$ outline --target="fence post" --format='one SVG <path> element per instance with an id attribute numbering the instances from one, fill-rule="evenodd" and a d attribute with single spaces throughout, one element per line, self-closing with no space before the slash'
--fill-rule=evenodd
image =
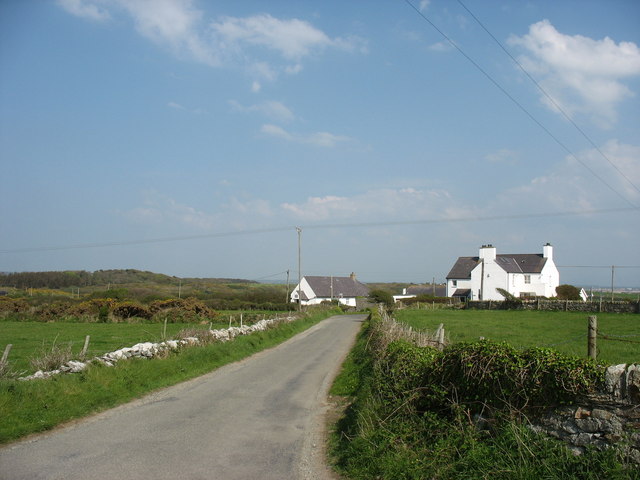
<path id="1" fill-rule="evenodd" d="M 90 340 L 90 335 L 86 335 L 84 344 L 83 348 L 81 352 L 81 357 L 83 357 L 86 355 L 88 348 Z"/>
<path id="2" fill-rule="evenodd" d="M 8 357 L 10 351 L 12 347 L 12 344 L 7 344 L 5 348 L 4 352 L 0 361 L 0 366 L 2 366 L 6 364 Z"/>
<path id="3" fill-rule="evenodd" d="M 436 333 L 436 340 L 438 344 L 438 347 L 440 350 L 444 348 L 444 326 L 441 322 L 438 327 Z"/>
<path id="4" fill-rule="evenodd" d="M 588 356 L 594 360 L 596 360 L 597 354 L 597 316 L 589 316 L 588 331 Z"/>

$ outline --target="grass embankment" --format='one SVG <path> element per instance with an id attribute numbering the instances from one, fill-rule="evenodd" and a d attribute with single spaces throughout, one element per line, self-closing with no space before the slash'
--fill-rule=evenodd
<path id="1" fill-rule="evenodd" d="M 504 341 L 517 348 L 548 347 L 568 355 L 587 357 L 587 338 L 588 314 L 576 312 L 455 310 L 440 309 L 436 310 L 425 310 L 405 309 L 393 313 L 396 319 L 419 330 L 434 331 L 440 323 L 444 324 L 447 337 L 451 343 L 477 341 L 480 336 L 490 340 L 500 342 Z M 622 337 L 618 340 L 598 339 L 598 363 L 605 365 L 640 362 L 640 343 L 631 343 L 626 340 L 640 342 L 640 314 L 598 313 L 598 332 L 613 337 Z"/>
<path id="2" fill-rule="evenodd" d="M 415 347 L 403 341 L 396 341 L 382 347 L 376 325 L 380 321 L 375 319 L 365 324 L 330 393 L 348 397 L 351 403 L 332 434 L 330 450 L 335 468 L 350 479 L 532 479 L 617 479 L 640 478 L 640 473 L 624 466 L 619 454 L 612 450 L 602 452 L 590 450 L 587 454 L 576 457 L 560 442 L 535 434 L 507 410 L 501 410 L 502 392 L 484 378 L 463 375 L 462 370 L 474 367 L 468 363 L 468 354 L 482 355 L 484 346 L 467 351 L 454 348 L 441 354 L 433 349 Z M 567 381 L 575 361 L 543 353 L 539 358 L 533 352 L 536 368 L 524 375 L 535 389 L 541 373 L 547 372 L 553 391 L 563 390 L 554 383 Z M 519 355 L 505 346 L 494 347 L 489 341 L 475 345 L 486 345 L 494 365 L 507 370 L 514 366 L 510 361 Z M 479 408 L 486 409 L 477 399 L 477 392 L 493 401 L 494 416 L 489 428 L 479 428 L 472 418 Z M 527 392 L 522 389 L 523 385 L 510 385 L 513 389 L 510 400 L 535 403 L 544 400 L 545 392 Z M 588 365 L 579 378 L 573 377 L 576 387 L 589 385 Z M 481 375 L 501 375 L 504 379 L 504 373 L 488 368 Z M 471 364 L 485 365 L 480 358 Z M 465 377 L 465 383 L 456 383 Z M 484 385 L 490 387 L 480 392 Z"/>
<path id="3" fill-rule="evenodd" d="M 281 343 L 336 312 L 329 310 L 323 310 L 308 314 L 302 319 L 288 323 L 283 323 L 271 329 L 246 336 L 237 337 L 231 342 L 210 344 L 205 346 L 186 348 L 176 353 L 170 353 L 166 358 L 122 361 L 112 368 L 96 365 L 78 374 L 59 375 L 46 380 L 23 382 L 15 380 L 0 380 L 0 443 L 6 443 L 28 434 L 48 430 L 64 422 L 98 412 L 140 397 L 152 391 L 193 378 Z"/>

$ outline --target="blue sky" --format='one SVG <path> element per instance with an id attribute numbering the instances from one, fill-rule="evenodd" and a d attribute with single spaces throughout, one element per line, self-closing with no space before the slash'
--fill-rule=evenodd
<path id="1" fill-rule="evenodd" d="M 478 247 L 491 242 L 502 253 L 541 253 L 543 243 L 552 242 L 563 284 L 609 285 L 611 268 L 578 268 L 574 266 L 640 266 L 640 4 L 636 1 L 419 1 L 289 2 L 165 0 L 5 0 L 0 3 L 0 271 L 135 268 L 185 277 L 226 277 L 282 280 L 288 268 L 297 277 L 297 225 L 302 227 L 302 274 L 347 275 L 354 270 L 362 281 L 442 281 L 458 256 L 477 255 Z M 640 268 L 617 268 L 616 285 L 640 285 Z M 546 97 L 488 34 L 484 26 L 544 90 Z"/>

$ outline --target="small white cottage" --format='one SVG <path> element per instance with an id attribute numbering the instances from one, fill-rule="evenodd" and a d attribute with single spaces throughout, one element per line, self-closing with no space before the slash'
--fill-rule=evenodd
<path id="1" fill-rule="evenodd" d="M 325 276 L 306 276 L 302 278 L 300 283 L 293 290 L 290 296 L 291 302 L 297 303 L 300 296 L 301 305 L 316 305 L 326 301 L 336 300 L 341 304 L 356 307 L 356 299 L 359 297 L 365 297 L 369 295 L 369 288 L 365 285 L 356 279 L 356 275 L 353 273 L 347 277 Z"/>
<path id="2" fill-rule="evenodd" d="M 478 257 L 459 257 L 447 276 L 447 296 L 475 300 L 504 300 L 503 296 L 496 290 L 500 287 L 516 297 L 534 297 L 538 296 L 551 297 L 556 295 L 556 288 L 559 284 L 559 272 L 553 261 L 553 248 L 548 242 L 543 248 L 542 254 L 497 254 L 497 248 L 491 245 L 484 245 L 480 248 Z"/>

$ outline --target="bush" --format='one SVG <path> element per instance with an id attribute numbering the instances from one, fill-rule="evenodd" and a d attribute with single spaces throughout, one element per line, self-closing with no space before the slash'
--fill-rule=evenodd
<path id="1" fill-rule="evenodd" d="M 580 294 L 580 290 L 576 287 L 568 284 L 562 284 L 564 285 L 559 285 L 556 289 L 557 298 L 561 300 L 581 300 Z"/>
<path id="2" fill-rule="evenodd" d="M 392 294 L 384 290 L 379 289 L 370 291 L 369 296 L 369 300 L 377 304 L 382 303 L 388 308 L 392 308 L 395 304 Z"/>
<path id="3" fill-rule="evenodd" d="M 149 310 L 144 306 L 138 303 L 129 301 L 117 303 L 112 310 L 112 314 L 123 319 L 127 319 L 135 317 L 147 319 L 151 318 L 151 314 Z"/>

